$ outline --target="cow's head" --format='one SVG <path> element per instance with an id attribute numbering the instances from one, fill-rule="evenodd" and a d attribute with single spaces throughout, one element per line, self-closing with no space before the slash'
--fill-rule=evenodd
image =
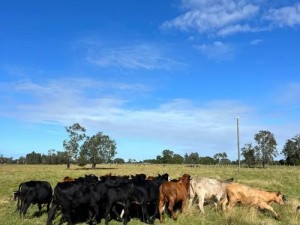
<path id="1" fill-rule="evenodd" d="M 20 191 L 14 191 L 13 194 L 13 200 L 16 201 L 20 196 Z"/>
<path id="2" fill-rule="evenodd" d="M 285 196 L 280 192 L 278 192 L 280 191 L 276 192 L 275 201 L 277 203 L 280 205 L 283 205 L 287 200 Z"/>

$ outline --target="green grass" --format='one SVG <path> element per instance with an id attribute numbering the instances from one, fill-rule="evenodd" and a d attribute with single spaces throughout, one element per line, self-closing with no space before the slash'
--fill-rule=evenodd
<path id="1" fill-rule="evenodd" d="M 14 213 L 17 204 L 11 198 L 13 191 L 18 189 L 18 185 L 22 182 L 30 180 L 48 180 L 53 187 L 66 176 L 75 177 L 83 176 L 86 174 L 94 174 L 98 176 L 110 173 L 117 175 L 129 175 L 139 173 L 144 173 L 148 175 L 153 175 L 162 174 L 166 172 L 173 178 L 179 177 L 186 172 L 193 177 L 203 176 L 220 179 L 234 178 L 236 182 L 242 183 L 253 187 L 267 190 L 280 191 L 288 197 L 288 202 L 283 206 L 273 205 L 276 212 L 280 214 L 282 219 L 279 221 L 275 220 L 269 212 L 261 212 L 252 207 L 246 207 L 236 206 L 232 212 L 228 213 L 216 210 L 213 205 L 209 205 L 205 206 L 205 214 L 201 214 L 196 206 L 186 209 L 183 213 L 178 215 L 178 220 L 174 221 L 166 215 L 163 224 L 189 225 L 196 224 L 221 224 L 227 225 L 231 224 L 242 225 L 255 225 L 259 224 L 264 225 L 280 224 L 285 225 L 289 224 L 293 225 L 300 224 L 300 212 L 296 212 L 296 208 L 300 203 L 300 187 L 299 183 L 300 179 L 300 167 L 270 167 L 266 169 L 252 168 L 241 168 L 239 173 L 236 167 L 230 166 L 209 166 L 187 167 L 184 165 L 97 165 L 97 169 L 92 170 L 88 167 L 83 168 L 72 165 L 71 169 L 67 170 L 65 165 L 0 165 L 0 225 L 9 225 L 22 224 L 26 225 L 39 224 L 46 224 L 47 214 L 45 208 L 41 217 L 36 217 L 37 206 L 35 205 L 29 208 L 25 219 L 20 218 L 18 213 Z M 145 224 L 134 218 L 129 224 L 134 225 Z M 120 222 L 110 221 L 111 225 L 121 224 Z M 55 220 L 55 224 L 59 224 L 59 217 Z M 158 219 L 154 223 L 159 224 Z M 101 223 L 104 224 L 104 219 Z"/>

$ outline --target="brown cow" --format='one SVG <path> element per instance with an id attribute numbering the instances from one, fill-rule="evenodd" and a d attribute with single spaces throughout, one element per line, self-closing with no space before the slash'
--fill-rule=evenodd
<path id="1" fill-rule="evenodd" d="M 168 209 L 170 212 L 173 219 L 175 220 L 177 219 L 174 213 L 174 207 L 175 203 L 179 202 L 183 202 L 181 204 L 181 212 L 185 206 L 187 201 L 188 193 L 190 182 L 190 175 L 186 174 L 184 174 L 180 179 L 178 182 L 163 182 L 159 188 L 159 206 L 160 222 L 164 221 L 163 220 L 163 215 L 165 208 L 165 207 L 168 202 Z"/>
<path id="2" fill-rule="evenodd" d="M 231 183 L 226 186 L 225 190 L 226 194 L 225 198 L 221 201 L 221 204 L 224 211 L 225 207 L 225 206 L 228 202 L 228 211 L 230 211 L 234 206 L 237 202 L 239 202 L 244 205 L 251 205 L 259 208 L 260 209 L 266 209 L 272 212 L 274 215 L 276 219 L 280 219 L 280 216 L 274 210 L 270 204 L 274 202 L 280 205 L 283 205 L 286 200 L 284 194 L 283 196 L 280 192 L 268 191 L 257 189 L 252 188 L 245 185 L 240 184 L 236 183 Z"/>

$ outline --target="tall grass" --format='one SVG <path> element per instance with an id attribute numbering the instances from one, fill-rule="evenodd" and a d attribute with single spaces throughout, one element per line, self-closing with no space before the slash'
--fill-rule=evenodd
<path id="1" fill-rule="evenodd" d="M 241 168 L 238 173 L 237 167 L 231 166 L 208 166 L 188 167 L 185 165 L 97 165 L 97 168 L 91 171 L 90 166 L 84 168 L 72 165 L 71 169 L 67 170 L 65 165 L 0 165 L 0 225 L 9 225 L 22 224 L 26 225 L 39 224 L 46 224 L 47 214 L 43 208 L 43 215 L 39 218 L 36 213 L 38 211 L 36 205 L 30 207 L 24 219 L 14 212 L 16 208 L 16 203 L 11 198 L 13 191 L 18 189 L 18 185 L 22 182 L 30 180 L 48 180 L 53 187 L 66 176 L 75 177 L 83 176 L 86 174 L 94 174 L 99 176 L 110 173 L 116 175 L 128 175 L 140 173 L 144 173 L 148 175 L 153 175 L 162 174 L 166 172 L 173 178 L 179 177 L 185 173 L 189 173 L 192 177 L 203 176 L 224 180 L 233 177 L 236 182 L 242 183 L 253 187 L 267 190 L 280 191 L 288 197 L 288 202 L 283 206 L 273 205 L 275 210 L 280 214 L 282 219 L 279 221 L 275 220 L 269 212 L 261 212 L 254 208 L 237 206 L 229 213 L 219 211 L 215 209 L 213 205 L 209 205 L 205 206 L 205 214 L 201 214 L 196 205 L 186 209 L 183 213 L 179 215 L 178 220 L 174 221 L 166 215 L 164 224 L 188 225 L 197 224 L 221 224 L 227 225 L 231 224 L 244 225 L 271 224 L 300 225 L 300 212 L 296 212 L 296 208 L 300 203 L 300 167 L 284 167 L 276 166 L 265 169 L 253 168 Z M 134 219 L 128 223 L 134 225 L 144 224 L 136 219 Z M 116 221 L 111 221 L 110 224 L 115 225 L 120 223 Z M 55 220 L 55 224 L 59 224 L 59 217 Z M 160 223 L 157 219 L 154 223 Z"/>

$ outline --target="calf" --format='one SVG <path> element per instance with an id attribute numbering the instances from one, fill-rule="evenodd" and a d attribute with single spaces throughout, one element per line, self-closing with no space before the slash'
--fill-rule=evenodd
<path id="1" fill-rule="evenodd" d="M 280 215 L 276 213 L 270 204 L 274 202 L 280 205 L 283 205 L 286 200 L 284 194 L 283 196 L 280 192 L 268 191 L 257 189 L 252 188 L 245 185 L 240 184 L 236 183 L 231 183 L 226 186 L 225 190 L 226 194 L 225 198 L 221 201 L 222 207 L 225 210 L 225 206 L 228 202 L 228 211 L 230 211 L 238 201 L 242 204 L 247 205 L 251 205 L 259 208 L 260 209 L 266 209 L 272 212 L 274 215 L 276 219 L 280 219 Z"/>
<path id="2" fill-rule="evenodd" d="M 189 202 L 189 206 L 191 206 L 196 196 L 198 197 L 198 202 L 199 208 L 202 213 L 204 213 L 204 203 L 210 200 L 213 200 L 215 204 L 219 203 L 220 199 L 224 197 L 225 195 L 225 188 L 227 184 L 233 181 L 233 178 L 229 179 L 228 179 L 224 182 L 217 179 L 215 179 L 204 177 L 199 177 L 191 180 L 190 184 L 189 193 L 190 197 Z"/>
<path id="3" fill-rule="evenodd" d="M 159 206 L 158 206 L 160 218 L 160 222 L 164 221 L 163 220 L 163 213 L 166 205 L 168 202 L 168 208 L 170 212 L 173 219 L 175 220 L 177 219 L 174 213 L 174 207 L 175 203 L 179 202 L 183 203 L 181 205 L 181 212 L 184 209 L 187 199 L 190 182 L 190 175 L 186 174 L 184 174 L 180 179 L 178 182 L 165 182 L 160 185 L 159 190 Z"/>
<path id="4" fill-rule="evenodd" d="M 31 204 L 38 204 L 39 211 L 39 215 L 41 215 L 42 204 L 47 204 L 47 211 L 49 211 L 49 206 L 51 202 L 52 198 L 52 188 L 50 184 L 46 181 L 29 181 L 20 184 L 19 187 L 18 191 L 14 192 L 14 200 L 18 199 L 17 206 L 17 210 L 19 210 L 21 215 L 25 216 L 27 210 Z"/>

